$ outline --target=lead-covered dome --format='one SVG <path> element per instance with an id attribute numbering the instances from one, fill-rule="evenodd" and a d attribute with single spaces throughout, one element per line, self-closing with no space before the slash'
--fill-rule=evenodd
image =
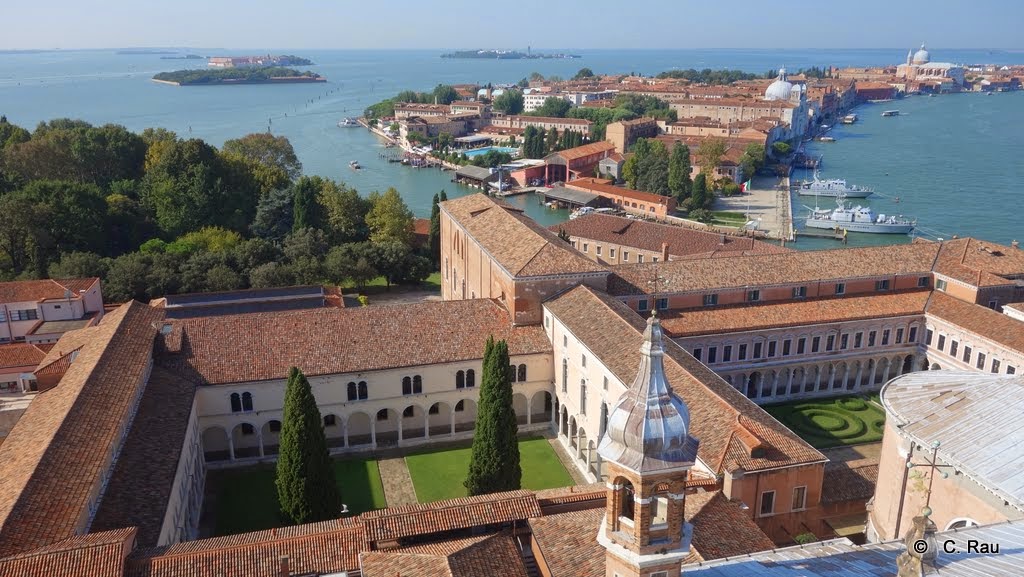
<path id="1" fill-rule="evenodd" d="M 789 100 L 793 89 L 793 84 L 788 82 L 785 68 L 781 68 L 779 72 L 777 79 L 769 85 L 765 93 L 765 100 Z"/>
<path id="2" fill-rule="evenodd" d="M 914 54 L 913 59 L 913 64 L 926 64 L 930 62 L 930 53 L 926 49 L 925 45 L 923 43 L 920 49 Z"/>

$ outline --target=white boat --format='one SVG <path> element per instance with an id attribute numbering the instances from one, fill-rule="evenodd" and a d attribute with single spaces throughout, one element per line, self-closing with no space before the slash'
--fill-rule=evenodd
<path id="1" fill-rule="evenodd" d="M 866 198 L 872 194 L 873 190 L 863 187 L 848 184 L 845 179 L 837 179 L 821 180 L 815 171 L 813 181 L 802 183 L 798 189 L 798 195 L 804 196 L 839 197 L 841 195 L 848 198 Z"/>
<path id="2" fill-rule="evenodd" d="M 354 161 L 350 161 L 349 165 L 353 170 L 357 170 L 361 169 L 361 167 L 358 161 L 352 160 Z"/>
<path id="3" fill-rule="evenodd" d="M 595 212 L 594 207 L 584 206 L 572 212 L 569 216 L 570 220 Z"/>
<path id="4" fill-rule="evenodd" d="M 855 206 L 851 208 L 845 201 L 845 197 L 841 196 L 837 198 L 837 208 L 831 210 L 806 207 L 810 212 L 805 222 L 806 226 L 810 228 L 869 233 L 896 234 L 906 234 L 912 231 L 916 225 L 916 221 L 901 216 L 888 216 L 884 214 L 875 214 L 870 207 Z"/>
<path id="5" fill-rule="evenodd" d="M 882 118 L 883 117 L 888 117 L 897 116 L 900 114 L 899 110 L 886 110 L 881 113 Z"/>
<path id="6" fill-rule="evenodd" d="M 857 114 L 849 114 L 844 116 L 842 120 L 842 124 L 853 124 L 857 122 L 858 118 Z"/>
<path id="7" fill-rule="evenodd" d="M 837 141 L 834 137 L 826 136 L 822 136 L 817 139 L 821 142 L 832 143 Z"/>
<path id="8" fill-rule="evenodd" d="M 336 124 L 340 127 L 349 127 L 360 126 L 359 122 L 355 118 L 345 117 L 340 121 Z"/>

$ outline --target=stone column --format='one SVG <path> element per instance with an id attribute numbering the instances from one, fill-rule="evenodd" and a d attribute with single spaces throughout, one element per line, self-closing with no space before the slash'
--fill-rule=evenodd
<path id="1" fill-rule="evenodd" d="M 429 406 L 424 415 L 424 439 L 429 441 L 430 435 L 430 421 L 429 417 L 430 415 L 430 411 Z"/>
<path id="2" fill-rule="evenodd" d="M 229 455 L 230 461 L 235 461 L 235 456 L 233 442 L 233 430 L 232 433 L 228 435 Z"/>

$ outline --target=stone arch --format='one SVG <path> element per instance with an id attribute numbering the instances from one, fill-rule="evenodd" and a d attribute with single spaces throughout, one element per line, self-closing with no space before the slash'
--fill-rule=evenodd
<path id="1" fill-rule="evenodd" d="M 474 429 L 477 416 L 477 402 L 473 399 L 468 398 L 457 401 L 454 411 L 455 432 L 459 432 L 470 431 Z"/>
<path id="2" fill-rule="evenodd" d="M 847 366 L 845 362 L 839 362 L 831 366 L 830 377 L 831 389 L 841 388 L 843 378 L 844 380 L 847 370 Z"/>
<path id="3" fill-rule="evenodd" d="M 360 411 L 349 414 L 344 426 L 347 447 L 373 444 L 373 422 L 370 414 Z"/>
<path id="4" fill-rule="evenodd" d="M 857 384 L 863 368 L 861 361 L 855 361 L 848 366 L 848 372 L 846 377 L 844 380 L 845 390 L 853 390 Z"/>
<path id="5" fill-rule="evenodd" d="M 620 477 L 615 480 L 614 485 L 620 487 L 618 496 L 619 504 L 617 516 L 631 521 L 635 521 L 635 489 L 632 483 L 624 477 Z"/>
<path id="6" fill-rule="evenodd" d="M 416 404 L 411 404 L 403 409 L 401 423 L 401 440 L 425 438 L 426 434 L 426 414 L 423 408 Z"/>
<path id="7" fill-rule="evenodd" d="M 343 420 L 340 415 L 333 413 L 325 413 L 323 417 L 324 432 L 328 448 L 334 448 L 343 447 L 345 443 L 345 429 Z"/>
<path id="8" fill-rule="evenodd" d="M 568 415 L 567 410 L 564 403 L 561 408 L 559 430 L 560 434 L 564 437 L 568 437 Z"/>
<path id="9" fill-rule="evenodd" d="M 277 419 L 271 419 L 264 424 L 261 429 L 261 440 L 264 455 L 274 455 L 278 454 L 279 438 L 281 427 L 281 421 Z"/>
<path id="10" fill-rule="evenodd" d="M 762 380 L 759 395 L 761 397 L 768 397 L 772 395 L 774 382 L 777 377 L 777 373 L 774 371 L 766 371 L 762 376 Z"/>
<path id="11" fill-rule="evenodd" d="M 577 448 L 577 442 L 578 430 L 576 421 L 575 416 L 569 416 L 569 443 L 572 448 Z"/>
<path id="12" fill-rule="evenodd" d="M 788 382 L 790 374 L 790 370 L 788 367 L 780 370 L 776 373 L 775 394 L 777 396 L 783 396 L 787 394 L 788 390 Z"/>
<path id="13" fill-rule="evenodd" d="M 934 362 L 930 365 L 929 370 L 940 370 L 943 368 L 937 363 Z"/>
<path id="14" fill-rule="evenodd" d="M 447 402 L 434 402 L 428 410 L 428 421 L 429 433 L 431 437 L 439 435 L 451 435 L 453 432 L 452 419 L 453 415 L 452 408 Z"/>
<path id="15" fill-rule="evenodd" d="M 590 458 L 590 454 L 587 448 L 588 440 L 588 436 L 585 430 L 582 426 L 578 428 L 578 436 L 576 446 L 578 449 L 578 457 L 585 465 L 589 466 Z"/>
<path id="16" fill-rule="evenodd" d="M 751 373 L 747 376 L 746 387 L 746 396 L 751 399 L 757 398 L 759 385 L 760 386 L 761 374 L 756 371 Z"/>
<path id="17" fill-rule="evenodd" d="M 546 391 L 538 391 L 530 398 L 530 423 L 538 423 L 549 422 L 552 417 L 552 396 L 550 392 Z"/>
<path id="18" fill-rule="evenodd" d="M 525 394 L 519 393 L 515 393 L 512 399 L 513 409 L 515 413 L 517 422 L 520 425 L 526 425 L 529 421 L 529 403 Z"/>
<path id="19" fill-rule="evenodd" d="M 203 431 L 202 436 L 202 446 L 205 462 L 227 461 L 232 459 L 232 456 L 228 433 L 223 427 L 217 426 L 211 426 Z"/>
<path id="20" fill-rule="evenodd" d="M 396 446 L 399 440 L 399 424 L 401 416 L 395 409 L 385 408 L 379 410 L 373 417 L 374 421 L 375 439 L 377 446 Z"/>
<path id="21" fill-rule="evenodd" d="M 235 458 L 252 458 L 261 456 L 260 432 L 259 428 L 248 422 L 244 422 L 238 424 L 233 427 L 231 435 L 232 444 Z"/>
<path id="22" fill-rule="evenodd" d="M 596 445 L 593 440 L 589 440 L 587 446 L 587 453 L 590 459 L 588 469 L 596 478 L 601 479 L 601 468 L 600 457 L 596 452 Z"/>

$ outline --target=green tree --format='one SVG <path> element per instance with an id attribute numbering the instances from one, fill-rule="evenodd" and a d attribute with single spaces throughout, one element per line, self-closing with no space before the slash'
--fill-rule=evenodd
<path id="1" fill-rule="evenodd" d="M 478 414 L 473 440 L 468 474 L 464 484 L 470 496 L 520 489 L 522 474 L 517 436 L 518 426 L 513 405 L 509 355 L 507 344 L 504 340 L 495 342 L 492 335 L 486 342 L 483 361 L 481 385 L 479 393 Z"/>
<path id="2" fill-rule="evenodd" d="M 523 111 L 524 101 L 522 92 L 517 90 L 508 89 L 494 99 L 492 103 L 492 108 L 496 111 L 511 115 L 519 114 Z"/>
<path id="3" fill-rule="evenodd" d="M 706 175 L 701 171 L 693 180 L 692 194 L 689 200 L 691 211 L 705 208 L 709 204 L 711 199 L 707 189 Z"/>
<path id="4" fill-rule="evenodd" d="M 268 133 L 253 133 L 237 139 L 226 140 L 222 148 L 223 152 L 237 155 L 265 166 L 282 171 L 289 180 L 295 180 L 301 173 L 302 167 L 288 138 L 283 136 L 274 136 Z"/>
<path id="5" fill-rule="evenodd" d="M 322 419 L 309 383 L 304 374 L 297 367 L 292 367 L 289 372 L 285 394 L 283 416 L 279 438 L 279 452 L 277 460 L 275 486 L 283 515 L 295 525 L 332 519 L 339 516 L 341 508 L 341 496 L 337 486 L 323 428 Z"/>
<path id="6" fill-rule="evenodd" d="M 438 102 L 436 103 L 446 105 L 460 99 L 456 90 L 450 85 L 438 84 L 432 92 L 432 100 Z"/>
<path id="7" fill-rule="evenodd" d="M 440 194 L 435 194 L 432 200 L 432 205 L 427 244 L 431 261 L 436 269 L 440 264 L 440 243 L 441 239 L 440 222 L 440 210 L 439 206 L 440 198 Z"/>
<path id="8" fill-rule="evenodd" d="M 584 67 L 579 70 L 572 78 L 572 80 L 580 80 L 594 77 L 595 76 L 592 70 L 588 67 Z"/>
<path id="9" fill-rule="evenodd" d="M 707 138 L 697 147 L 696 154 L 701 167 L 701 171 L 707 179 L 713 177 L 715 168 L 719 167 L 727 150 L 727 145 L 724 139 L 718 138 Z"/>
<path id="10" fill-rule="evenodd" d="M 83 251 L 100 252 L 105 251 L 107 205 L 99 186 L 66 181 L 37 180 L 29 183 L 21 191 L 26 198 L 47 215 L 44 223 L 36 223 L 44 229 L 40 232 L 49 240 L 48 247 L 36 243 L 35 263 L 41 274 L 45 272 L 49 258 L 56 258 L 60 252 Z"/>
<path id="11" fill-rule="evenodd" d="M 555 127 L 551 127 L 547 132 L 546 140 L 545 145 L 545 149 L 546 153 L 550 153 L 556 151 L 558 147 L 559 137 L 558 131 Z"/>
<path id="12" fill-rule="evenodd" d="M 68 278 L 78 278 L 105 277 L 107 273 L 108 263 L 97 254 L 86 252 L 71 252 L 62 254 L 59 260 L 50 264 L 48 271 L 49 277 L 57 279 Z"/>
<path id="13" fill-rule="evenodd" d="M 792 151 L 792 146 L 786 142 L 779 141 L 772 144 L 772 151 L 774 156 L 779 157 L 784 157 L 789 155 Z"/>
<path id="14" fill-rule="evenodd" d="M 371 193 L 369 197 L 371 207 L 366 216 L 366 223 L 370 231 L 370 240 L 376 243 L 399 242 L 407 246 L 411 245 L 414 218 L 411 211 L 401 198 L 397 190 L 390 187 L 383 195 L 377 192 Z"/>
<path id="15" fill-rule="evenodd" d="M 66 119 L 56 119 L 38 125 L 31 139 L 5 148 L 4 153 L 4 166 L 27 180 L 51 179 L 96 184 L 104 188 L 114 181 L 142 177 L 146 151 L 146 145 L 142 138 L 119 125 L 110 124 L 98 127 L 82 121 Z"/>
<path id="16" fill-rule="evenodd" d="M 559 97 L 547 97 L 544 101 L 542 105 L 530 113 L 530 115 L 544 117 L 565 117 L 568 112 L 572 107 L 571 102 Z"/>
<path id="17" fill-rule="evenodd" d="M 664 196 L 671 196 L 669 181 L 670 160 L 668 151 L 662 142 L 657 140 L 651 140 L 646 143 L 647 150 L 642 154 L 636 154 L 638 158 L 636 169 L 637 176 L 635 185 L 636 189 L 645 191 Z"/>
<path id="18" fill-rule="evenodd" d="M 266 288 L 290 286 L 295 284 L 295 276 L 290 266 L 279 262 L 269 262 L 253 268 L 249 271 L 249 283 L 252 288 Z"/>
<path id="19" fill-rule="evenodd" d="M 275 190 L 262 197 L 258 203 L 254 218 L 250 226 L 251 232 L 258 237 L 270 240 L 281 240 L 293 229 L 294 215 L 294 188 Z"/>
<path id="20" fill-rule="evenodd" d="M 366 224 L 366 216 L 372 206 L 368 199 L 361 197 L 355 189 L 329 179 L 325 179 L 319 195 L 319 201 L 323 209 L 324 230 L 328 235 L 329 241 L 333 244 L 339 244 L 363 241 L 369 239 L 369 230 Z"/>
<path id="21" fill-rule="evenodd" d="M 682 143 L 676 142 L 673 147 L 669 164 L 668 185 L 671 192 L 677 199 L 680 203 L 689 196 L 691 185 L 692 187 L 691 174 L 691 164 L 689 147 Z"/>
<path id="22" fill-rule="evenodd" d="M 216 253 L 222 253 L 231 251 L 242 242 L 242 237 L 237 232 L 228 230 L 221 227 L 205 227 L 199 230 L 188 233 L 177 239 L 195 247 L 199 250 Z"/>
<path id="23" fill-rule="evenodd" d="M 742 168 L 745 180 L 752 177 L 764 166 L 765 160 L 765 149 L 762 143 L 750 143 L 745 147 L 744 152 L 740 158 L 740 164 Z"/>
<path id="24" fill-rule="evenodd" d="M 148 278 L 152 271 L 152 259 L 147 255 L 135 252 L 123 255 L 111 260 L 107 273 L 103 281 L 103 290 L 105 298 L 113 302 L 123 302 L 132 299 L 146 301 L 150 295 Z"/>
<path id="25" fill-rule="evenodd" d="M 373 243 L 372 264 L 385 278 L 387 287 L 397 284 L 418 283 L 427 278 L 434 269 L 429 259 L 415 254 L 408 245 L 393 241 L 379 243 Z"/>
<path id="26" fill-rule="evenodd" d="M 321 228 L 322 215 L 321 206 L 319 200 L 320 192 L 323 187 L 323 178 L 316 176 L 312 177 L 302 176 L 293 187 L 293 219 L 292 230 L 296 231 L 305 228 Z"/>

